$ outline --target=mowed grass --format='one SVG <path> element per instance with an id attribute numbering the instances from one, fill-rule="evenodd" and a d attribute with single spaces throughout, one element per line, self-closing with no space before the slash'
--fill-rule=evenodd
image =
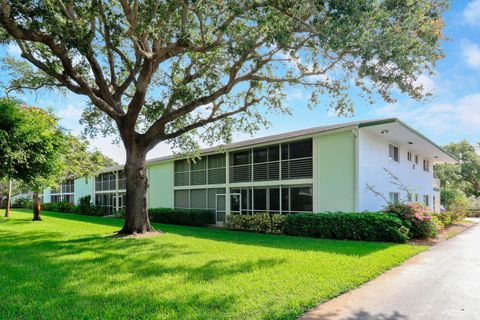
<path id="1" fill-rule="evenodd" d="M 166 234 L 149 238 L 126 239 L 110 237 L 123 223 L 117 219 L 43 212 L 43 222 L 32 222 L 32 213 L 14 211 L 11 218 L 0 218 L 0 318 L 5 319 L 294 319 L 317 304 L 358 286 L 424 249 L 418 246 L 368 242 L 338 241 L 237 232 L 218 229 L 163 225 L 154 225 Z"/>

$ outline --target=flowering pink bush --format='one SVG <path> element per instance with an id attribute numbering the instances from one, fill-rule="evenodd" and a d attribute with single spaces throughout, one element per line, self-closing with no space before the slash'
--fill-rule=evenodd
<path id="1" fill-rule="evenodd" d="M 436 236 L 437 232 L 436 228 L 432 220 L 432 217 L 427 209 L 421 204 L 417 203 L 409 204 L 404 204 L 401 203 L 397 204 L 390 204 L 383 210 L 387 213 L 395 214 L 399 218 L 404 222 L 404 226 L 408 228 L 410 232 L 410 236 L 414 238 L 426 238 Z"/>

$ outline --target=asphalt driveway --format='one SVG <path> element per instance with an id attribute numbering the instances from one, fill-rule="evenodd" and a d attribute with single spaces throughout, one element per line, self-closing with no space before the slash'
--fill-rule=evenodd
<path id="1" fill-rule="evenodd" d="M 333 319 L 390 320 L 420 319 L 424 320 L 461 319 L 480 319 L 480 223 L 453 238 L 443 242 L 414 257 L 401 266 L 393 269 L 359 288 L 320 305 L 318 308 L 304 315 L 301 319 L 335 320 Z"/>

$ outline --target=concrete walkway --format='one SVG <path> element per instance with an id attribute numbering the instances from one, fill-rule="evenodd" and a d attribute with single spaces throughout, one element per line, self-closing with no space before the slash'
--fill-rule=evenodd
<path id="1" fill-rule="evenodd" d="M 390 320 L 420 319 L 425 320 L 440 320 L 447 319 L 476 320 L 480 319 L 480 223 L 449 240 L 445 241 L 414 257 L 401 266 L 393 269 L 355 290 L 340 296 L 321 305 L 304 315 L 301 319 L 335 320 L 333 319 Z"/>

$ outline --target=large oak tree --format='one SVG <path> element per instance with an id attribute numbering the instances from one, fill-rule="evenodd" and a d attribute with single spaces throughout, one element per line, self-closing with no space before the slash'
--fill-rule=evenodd
<path id="1" fill-rule="evenodd" d="M 350 87 L 356 87 L 369 98 L 379 95 L 388 102 L 393 101 L 391 91 L 397 89 L 417 99 L 423 99 L 424 93 L 416 80 L 420 74 L 432 72 L 436 60 L 443 56 L 439 46 L 442 26 L 441 15 L 447 6 L 443 0 L 343 0 L 333 1 L 301 0 L 209 0 L 205 1 L 177 0 L 95 0 L 87 1 L 57 0 L 0 0 L 0 19 L 4 42 L 15 42 L 21 50 L 21 55 L 33 68 L 12 59 L 8 62 L 13 74 L 12 89 L 64 88 L 89 98 L 91 105 L 82 117 L 90 132 L 118 133 L 126 149 L 127 202 L 125 223 L 121 233 L 143 233 L 151 230 L 146 207 L 146 154 L 161 141 L 168 141 L 185 152 L 196 149 L 195 137 L 202 136 L 202 140 L 209 143 L 217 141 L 229 142 L 233 131 L 240 130 L 251 132 L 267 122 L 266 114 L 272 111 L 289 112 L 283 102 L 287 87 L 298 86 L 311 92 L 311 106 L 325 100 L 339 113 L 350 113 L 353 108 L 348 92 Z"/>

